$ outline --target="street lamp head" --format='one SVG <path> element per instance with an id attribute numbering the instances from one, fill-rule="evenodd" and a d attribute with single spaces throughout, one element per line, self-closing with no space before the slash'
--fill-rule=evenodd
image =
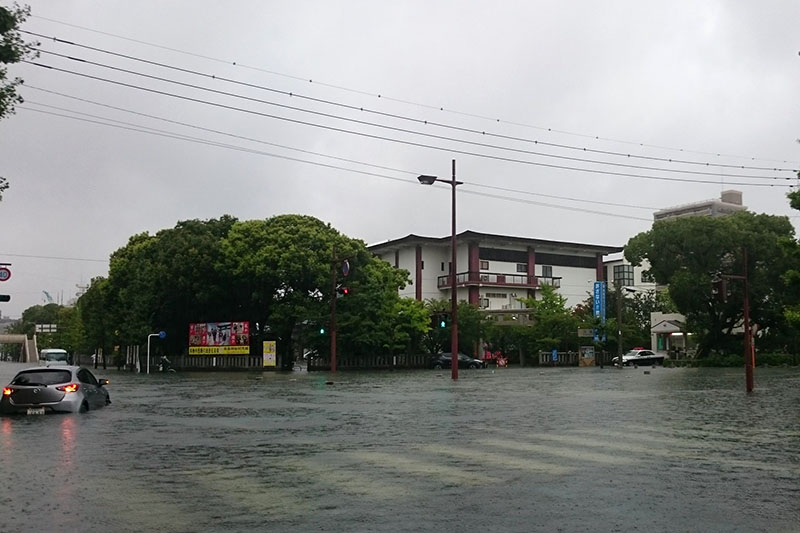
<path id="1" fill-rule="evenodd" d="M 419 182 L 424 185 L 431 185 L 437 180 L 437 176 L 425 175 L 420 175 L 418 178 Z"/>

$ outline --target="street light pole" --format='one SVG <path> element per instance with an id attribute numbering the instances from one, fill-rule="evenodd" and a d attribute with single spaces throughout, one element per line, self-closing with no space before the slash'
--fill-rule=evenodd
<path id="1" fill-rule="evenodd" d="M 456 180 L 456 162 L 454 158 L 452 161 L 452 178 L 450 181 L 452 188 L 452 210 L 451 243 L 452 268 L 451 277 L 451 341 L 451 376 L 453 380 L 458 380 L 458 327 L 457 304 L 457 247 L 456 224 L 456 187 L 458 183 Z"/>
<path id="2" fill-rule="evenodd" d="M 159 337 L 160 336 L 159 332 L 154 334 L 149 334 L 147 338 L 147 358 L 146 373 L 149 374 L 150 366 L 150 342 L 151 338 L 155 337 Z"/>
<path id="3" fill-rule="evenodd" d="M 453 380 L 458 380 L 458 314 L 457 307 L 458 303 L 457 294 L 457 248 L 456 225 L 456 187 L 464 183 L 456 180 L 456 162 L 454 158 L 452 161 L 452 179 L 448 180 L 440 179 L 435 176 L 425 175 L 418 176 L 419 183 L 426 185 L 431 185 L 437 180 L 451 185 L 452 189 L 452 204 L 451 213 L 452 217 L 451 234 L 451 267 L 450 271 L 451 303 L 451 375 Z"/>

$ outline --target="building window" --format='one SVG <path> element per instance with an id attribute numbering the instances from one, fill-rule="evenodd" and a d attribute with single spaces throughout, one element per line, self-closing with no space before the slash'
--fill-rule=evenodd
<path id="1" fill-rule="evenodd" d="M 484 297 L 488 298 L 507 299 L 508 296 L 507 293 L 486 293 Z"/>
<path id="2" fill-rule="evenodd" d="M 553 277 L 553 275 L 552 266 L 548 266 L 544 265 L 542 267 L 542 277 Z"/>
<path id="3" fill-rule="evenodd" d="M 527 273 L 527 267 L 528 267 L 527 263 L 517 263 L 516 267 L 516 271 L 519 273 Z"/>
<path id="4" fill-rule="evenodd" d="M 622 286 L 634 286 L 634 270 L 632 265 L 626 265 L 614 265 L 613 270 L 613 278 L 614 284 L 618 284 Z"/>
<path id="5" fill-rule="evenodd" d="M 480 301 L 479 306 L 482 308 L 489 308 L 489 299 L 487 298 L 481 298 Z"/>
<path id="6" fill-rule="evenodd" d="M 444 272 L 445 270 L 445 263 L 443 262 L 441 262 L 441 272 Z"/>
<path id="7" fill-rule="evenodd" d="M 480 260 L 479 265 L 480 270 L 488 270 L 489 268 L 489 261 L 484 260 Z"/>
<path id="8" fill-rule="evenodd" d="M 420 269 L 423 270 L 424 270 L 424 260 L 422 261 L 420 261 Z"/>

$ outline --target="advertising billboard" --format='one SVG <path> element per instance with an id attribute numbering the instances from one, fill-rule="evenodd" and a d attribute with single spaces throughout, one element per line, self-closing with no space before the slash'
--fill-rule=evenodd
<path id="1" fill-rule="evenodd" d="M 249 322 L 215 322 L 211 323 L 189 323 L 189 355 L 221 355 L 250 354 L 249 339 Z"/>

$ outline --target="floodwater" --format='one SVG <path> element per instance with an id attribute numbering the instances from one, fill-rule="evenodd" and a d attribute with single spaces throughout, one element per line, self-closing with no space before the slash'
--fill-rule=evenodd
<path id="1" fill-rule="evenodd" d="M 97 370 L 96 375 L 111 379 L 112 406 L 85 414 L 0 418 L 0 531 L 227 532 L 249 531 L 444 532 L 457 531 L 640 532 L 798 532 L 800 521 L 800 369 L 756 369 L 756 393 L 746 395 L 743 369 L 660 369 L 530 368 L 462 370 L 456 383 L 447 371 L 310 373 L 177 373 L 149 375 Z M 6 384 L 22 364 L 0 363 L 0 379 Z"/>

